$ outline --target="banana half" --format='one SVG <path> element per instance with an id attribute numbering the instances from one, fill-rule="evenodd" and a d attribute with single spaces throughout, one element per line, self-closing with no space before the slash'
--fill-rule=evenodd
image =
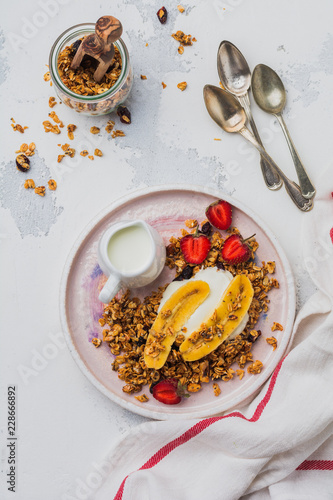
<path id="1" fill-rule="evenodd" d="M 194 332 L 181 344 L 180 349 L 182 356 L 185 361 L 195 361 L 205 356 L 213 351 L 229 337 L 242 321 L 250 306 L 253 298 L 254 293 L 252 285 L 246 275 L 240 274 L 233 279 L 225 291 L 214 313 L 205 324 L 201 326 L 200 330 Z"/>
<path id="2" fill-rule="evenodd" d="M 188 282 L 173 293 L 160 310 L 150 331 L 144 351 L 144 359 L 145 363 L 148 368 L 160 369 L 165 364 L 173 343 L 181 329 L 188 319 L 207 297 L 210 292 L 210 287 L 206 282 L 198 280 L 194 280 Z"/>

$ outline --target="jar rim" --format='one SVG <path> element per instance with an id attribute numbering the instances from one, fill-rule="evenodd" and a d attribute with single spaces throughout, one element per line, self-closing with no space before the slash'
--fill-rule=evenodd
<path id="1" fill-rule="evenodd" d="M 69 96 L 76 99 L 85 102 L 95 103 L 110 97 L 117 93 L 123 82 L 126 79 L 128 71 L 128 64 L 129 58 L 127 48 L 123 40 L 120 37 L 114 44 L 118 49 L 120 53 L 122 61 L 122 67 L 121 72 L 115 84 L 109 89 L 98 95 L 90 96 L 85 96 L 74 92 L 67 87 L 62 81 L 59 74 L 57 64 L 60 51 L 65 44 L 72 38 L 81 34 L 85 35 L 93 33 L 95 29 L 95 24 L 91 23 L 83 23 L 71 27 L 64 31 L 55 41 L 51 49 L 49 57 L 49 68 L 52 81 L 58 88 Z"/>

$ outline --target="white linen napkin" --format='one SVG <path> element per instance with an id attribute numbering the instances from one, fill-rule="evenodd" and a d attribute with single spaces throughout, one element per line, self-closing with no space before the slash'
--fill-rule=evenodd
<path id="1" fill-rule="evenodd" d="M 303 215 L 303 234 L 304 262 L 318 290 L 307 302 L 297 316 L 294 329 L 292 348 L 280 363 L 259 394 L 249 406 L 220 417 L 183 421 L 147 422 L 133 429 L 108 455 L 107 461 L 111 468 L 110 473 L 94 496 L 96 500 L 221 500 L 262 500 L 333 499 L 333 493 L 333 286 L 333 176 L 331 172 L 324 175 L 319 185 L 313 212 Z"/>

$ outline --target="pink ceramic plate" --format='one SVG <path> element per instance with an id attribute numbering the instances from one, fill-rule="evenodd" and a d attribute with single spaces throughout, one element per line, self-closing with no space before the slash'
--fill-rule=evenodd
<path id="1" fill-rule="evenodd" d="M 74 247 L 65 268 L 61 288 L 61 316 L 66 339 L 70 350 L 75 360 L 88 379 L 104 394 L 112 400 L 127 409 L 144 416 L 159 419 L 196 418 L 215 415 L 245 403 L 254 395 L 271 374 L 285 352 L 291 335 L 295 311 L 295 291 L 292 273 L 286 257 L 274 235 L 264 225 L 258 217 L 240 203 L 223 194 L 198 187 L 171 186 L 142 190 L 120 200 L 90 224 Z M 237 226 L 245 237 L 256 233 L 256 238 L 260 245 L 256 253 L 258 261 L 276 261 L 276 276 L 281 288 L 272 290 L 269 295 L 271 301 L 268 313 L 262 315 L 257 326 L 262 332 L 262 336 L 253 346 L 253 357 L 262 361 L 264 366 L 260 375 L 250 375 L 246 373 L 242 381 L 236 377 L 228 382 L 219 382 L 222 392 L 218 398 L 214 396 L 211 384 L 204 384 L 202 390 L 174 406 L 168 406 L 158 402 L 151 396 L 146 404 L 140 403 L 134 397 L 122 391 L 123 381 L 119 380 L 116 372 L 112 371 L 111 364 L 114 358 L 106 344 L 96 349 L 90 341 L 94 337 L 102 338 L 102 329 L 98 323 L 103 311 L 103 306 L 98 300 L 98 294 L 106 279 L 103 275 L 97 263 L 97 244 L 104 230 L 112 223 L 119 220 L 144 219 L 160 233 L 167 244 L 171 235 L 179 235 L 186 219 L 204 220 L 206 207 L 213 201 L 221 197 L 233 204 L 233 225 Z M 161 285 L 172 280 L 171 271 L 166 269 L 155 283 L 144 289 L 134 290 L 133 293 L 141 297 Z M 284 326 L 284 331 L 274 333 L 278 341 L 278 347 L 274 352 L 264 339 L 272 335 L 271 326 L 275 320 Z M 148 386 L 143 391 L 150 397 Z"/>

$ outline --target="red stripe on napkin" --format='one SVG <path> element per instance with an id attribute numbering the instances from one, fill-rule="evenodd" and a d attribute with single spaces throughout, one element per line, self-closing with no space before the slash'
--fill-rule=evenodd
<path id="1" fill-rule="evenodd" d="M 211 425 L 216 422 L 223 419 L 233 417 L 238 417 L 251 422 L 255 422 L 259 419 L 263 412 L 263 411 L 270 399 L 276 382 L 277 377 L 280 371 L 282 364 L 286 357 L 286 355 L 278 364 L 273 374 L 266 393 L 264 397 L 258 405 L 252 417 L 249 419 L 239 412 L 234 412 L 224 416 L 216 417 L 211 417 L 200 421 L 180 436 L 163 447 L 154 454 L 139 470 L 143 470 L 151 468 L 156 465 L 172 451 L 179 446 L 187 442 L 191 439 L 196 436 Z M 128 477 L 127 475 L 122 482 L 114 500 L 122 500 L 125 483 Z"/>
<path id="2" fill-rule="evenodd" d="M 296 469 L 297 470 L 333 470 L 333 460 L 306 460 L 300 464 Z"/>

